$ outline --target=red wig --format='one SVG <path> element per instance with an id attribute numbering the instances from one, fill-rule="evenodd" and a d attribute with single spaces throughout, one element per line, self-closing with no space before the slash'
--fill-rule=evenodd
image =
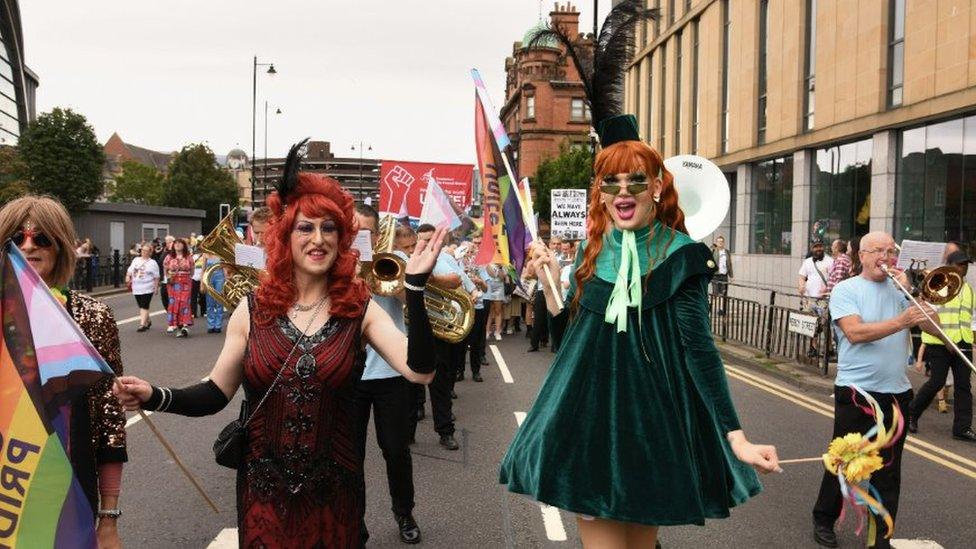
<path id="1" fill-rule="evenodd" d="M 283 203 L 277 192 L 271 193 L 267 202 L 273 214 L 262 240 L 266 248 L 266 272 L 256 293 L 258 323 L 267 326 L 278 317 L 286 314 L 289 308 L 297 299 L 290 239 L 296 216 L 299 211 L 309 218 L 331 217 L 338 225 L 338 239 L 337 256 L 328 273 L 328 290 L 330 301 L 330 316 L 342 318 L 354 318 L 363 314 L 369 295 L 366 285 L 357 277 L 359 252 L 351 248 L 357 232 L 353 199 L 335 179 L 319 174 L 299 172 L 297 188 L 289 194 L 287 204 Z"/>
<path id="2" fill-rule="evenodd" d="M 578 306 L 584 283 L 595 275 L 596 267 L 596 260 L 602 250 L 604 234 L 611 228 L 613 221 L 603 202 L 600 186 L 605 176 L 622 173 L 644 172 L 651 181 L 660 174 L 662 186 L 659 202 L 655 204 L 654 216 L 661 224 L 674 230 L 687 232 L 684 221 L 684 214 L 678 204 L 678 197 L 673 182 L 673 176 L 665 167 L 662 157 L 656 150 L 640 141 L 629 140 L 618 142 L 600 151 L 595 160 L 594 167 L 595 177 L 591 188 L 588 215 L 588 242 L 580 265 L 575 274 L 577 291 L 573 301 L 573 310 Z"/>

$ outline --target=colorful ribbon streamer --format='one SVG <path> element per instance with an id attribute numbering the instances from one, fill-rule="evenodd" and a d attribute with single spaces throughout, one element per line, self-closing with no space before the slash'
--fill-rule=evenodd
<path id="1" fill-rule="evenodd" d="M 856 386 L 852 386 L 854 392 L 852 398 L 853 404 L 875 419 L 876 424 L 866 433 L 850 433 L 831 442 L 827 452 L 822 456 L 826 470 L 837 476 L 844 501 L 856 512 L 858 519 L 856 534 L 860 536 L 866 516 L 868 520 L 868 546 L 874 546 L 877 535 L 877 527 L 875 516 L 881 517 L 887 527 L 885 538 L 891 538 L 894 527 L 893 519 L 885 507 L 879 494 L 869 481 L 872 474 L 886 466 L 880 455 L 880 450 L 894 446 L 904 433 L 904 419 L 896 401 L 892 411 L 891 430 L 885 427 L 885 415 L 879 404 L 870 394 Z M 868 403 L 864 406 L 858 402 L 858 394 Z M 843 507 L 838 522 L 844 521 L 845 511 Z"/>
<path id="2" fill-rule="evenodd" d="M 621 258 L 615 284 L 612 291 L 605 317 L 606 322 L 612 324 L 616 323 L 618 333 L 627 331 L 628 317 L 628 308 L 640 306 L 641 286 L 640 262 L 637 249 L 635 232 L 628 230 L 622 232 L 621 245 Z M 638 315 L 639 323 L 642 318 Z"/>

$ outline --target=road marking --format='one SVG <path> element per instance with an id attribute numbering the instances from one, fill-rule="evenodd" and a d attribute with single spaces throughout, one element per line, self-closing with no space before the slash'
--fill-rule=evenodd
<path id="1" fill-rule="evenodd" d="M 768 381 L 757 378 L 740 370 L 727 367 L 728 376 L 748 384 L 828 418 L 833 419 L 833 411 L 829 406 L 815 401 L 788 389 Z M 934 454 L 915 445 L 918 441 L 914 436 L 910 436 L 905 445 L 906 450 L 959 473 L 976 480 L 976 471 L 964 467 L 943 458 L 947 457 L 958 460 L 962 463 L 973 463 L 966 458 L 923 440 L 925 446 L 943 455 Z"/>
<path id="2" fill-rule="evenodd" d="M 140 320 L 140 316 L 137 315 L 123 320 L 117 321 L 117 326 L 122 326 L 120 325 L 131 323 Z M 163 310 L 157 311 L 149 314 L 150 317 L 164 314 L 168 311 Z"/>
<path id="3" fill-rule="evenodd" d="M 489 345 L 490 348 L 505 382 L 511 384 L 515 382 L 499 350 L 496 345 Z"/>
<path id="4" fill-rule="evenodd" d="M 238 528 L 224 528 L 207 547 L 207 549 L 238 549 Z"/>
<path id="5" fill-rule="evenodd" d="M 894 549 L 944 549 L 944 547 L 936 542 L 930 540 L 914 539 L 891 539 L 891 544 Z"/>
<path id="6" fill-rule="evenodd" d="M 134 425 L 143 419 L 142 415 L 136 414 L 128 419 L 125 425 L 126 428 L 128 428 L 133 425 Z M 151 415 L 155 412 L 152 411 L 145 411 L 145 416 Z"/>
<path id="7" fill-rule="evenodd" d="M 547 536 L 550 541 L 567 541 L 567 535 L 558 508 L 542 503 L 538 503 L 542 513 L 543 521 Z M 516 411 L 514 413 L 518 426 L 521 426 L 527 415 L 525 412 Z"/>

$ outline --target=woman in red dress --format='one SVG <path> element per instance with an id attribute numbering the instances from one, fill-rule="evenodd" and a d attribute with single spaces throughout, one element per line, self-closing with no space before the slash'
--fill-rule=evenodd
<path id="1" fill-rule="evenodd" d="M 247 431 L 245 457 L 238 471 L 238 521 L 241 547 L 312 547 L 351 548 L 364 546 L 361 508 L 364 504 L 362 460 L 352 440 L 353 388 L 363 371 L 365 344 L 371 345 L 410 382 L 428 384 L 433 378 L 433 337 L 423 300 L 423 287 L 441 248 L 445 231 L 439 231 L 428 245 L 419 245 L 406 264 L 406 301 L 410 316 L 409 343 L 383 309 L 371 302 L 366 285 L 357 276 L 358 254 L 350 247 L 357 232 L 352 198 L 330 177 L 305 172 L 287 176 L 268 202 L 275 215 L 265 234 L 267 274 L 256 293 L 237 307 L 230 319 L 225 344 L 207 382 L 183 389 L 157 388 L 138 378 L 123 376 L 117 394 L 127 408 L 166 411 L 192 416 L 214 414 L 225 406 L 243 382 L 253 413 Z"/>
<path id="2" fill-rule="evenodd" d="M 192 273 L 195 266 L 186 241 L 178 238 L 174 243 L 172 250 L 164 261 L 163 266 L 168 276 L 168 290 L 169 300 L 167 308 L 168 314 L 168 332 L 176 332 L 176 337 L 188 337 L 188 327 L 193 324 L 193 318 L 191 306 L 192 284 Z"/>

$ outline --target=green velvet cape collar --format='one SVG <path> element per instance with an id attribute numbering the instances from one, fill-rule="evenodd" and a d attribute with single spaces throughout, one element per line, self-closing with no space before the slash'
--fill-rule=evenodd
<path id="1" fill-rule="evenodd" d="M 634 231 L 635 235 L 641 275 L 645 275 L 653 268 L 667 260 L 674 252 L 683 246 L 695 243 L 692 239 L 685 234 L 665 226 L 655 219 L 650 225 Z M 614 228 L 603 237 L 603 247 L 597 259 L 596 270 L 596 276 L 601 279 L 612 284 L 616 281 L 622 254 L 621 245 L 623 238 L 623 231 Z"/>

